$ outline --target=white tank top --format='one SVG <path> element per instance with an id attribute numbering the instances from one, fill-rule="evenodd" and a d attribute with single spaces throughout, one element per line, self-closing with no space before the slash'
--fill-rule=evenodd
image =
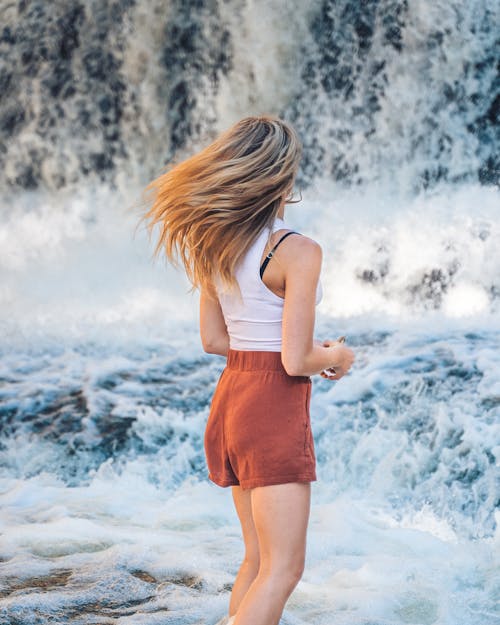
<path id="1" fill-rule="evenodd" d="M 218 277 L 215 280 L 215 285 L 229 335 L 230 348 L 236 350 L 275 351 L 281 352 L 282 318 L 284 299 L 271 291 L 260 278 L 260 262 L 269 234 L 269 229 L 265 228 L 251 246 L 238 266 L 235 275 L 241 291 L 242 300 L 234 290 L 227 290 Z M 293 230 L 281 218 L 277 217 L 272 228 L 273 232 L 282 229 Z M 321 282 L 319 279 L 316 294 L 316 305 L 320 302 L 323 294 Z"/>

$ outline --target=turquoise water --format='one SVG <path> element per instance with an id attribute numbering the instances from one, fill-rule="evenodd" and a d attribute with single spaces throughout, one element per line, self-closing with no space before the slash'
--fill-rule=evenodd
<path id="1" fill-rule="evenodd" d="M 286 208 L 286 222 L 323 245 L 323 298 L 318 308 L 315 338 L 345 336 L 358 357 L 351 373 L 336 384 L 315 376 L 310 410 L 318 463 L 304 576 L 287 605 L 282 622 L 289 625 L 497 625 L 500 621 L 499 511 L 500 475 L 500 204 L 498 198 L 497 4 L 491 0 L 414 2 L 399 0 L 280 2 L 169 0 L 66 3 L 32 1 L 7 4 L 1 11 L 0 78 L 0 625 L 213 625 L 226 612 L 231 584 L 242 556 L 242 543 L 229 492 L 207 482 L 202 439 L 212 393 L 225 359 L 203 353 L 198 332 L 198 299 L 180 272 L 151 260 L 152 243 L 136 225 L 139 191 L 168 159 L 189 154 L 242 116 L 267 112 L 284 116 L 297 127 L 305 147 L 299 179 L 304 201 Z"/>

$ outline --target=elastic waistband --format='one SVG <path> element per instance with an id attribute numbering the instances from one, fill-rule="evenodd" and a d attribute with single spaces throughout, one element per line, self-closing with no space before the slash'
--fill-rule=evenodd
<path id="1" fill-rule="evenodd" d="M 237 350 L 229 349 L 227 356 L 227 368 L 241 371 L 256 370 L 274 370 L 281 371 L 287 375 L 281 360 L 281 352 L 270 351 Z"/>

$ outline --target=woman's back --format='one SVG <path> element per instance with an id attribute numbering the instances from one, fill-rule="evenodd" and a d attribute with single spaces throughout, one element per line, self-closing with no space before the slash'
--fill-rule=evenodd
<path id="1" fill-rule="evenodd" d="M 273 292 L 265 283 L 260 275 L 261 259 L 268 239 L 269 229 L 265 228 L 252 244 L 241 262 L 236 269 L 235 274 L 241 293 L 241 299 L 236 290 L 227 290 L 217 278 L 215 284 L 219 300 L 226 324 L 230 343 L 230 348 L 236 350 L 281 351 L 283 306 L 284 298 Z M 281 217 L 277 217 L 271 229 L 273 233 L 279 230 L 292 230 Z M 316 304 L 320 303 L 322 296 L 322 286 L 319 280 L 316 295 Z"/>

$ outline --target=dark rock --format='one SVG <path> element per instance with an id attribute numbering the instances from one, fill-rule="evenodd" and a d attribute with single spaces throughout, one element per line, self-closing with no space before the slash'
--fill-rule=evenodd
<path id="1" fill-rule="evenodd" d="M 500 94 L 497 94 L 486 112 L 486 116 L 490 122 L 494 125 L 500 125 Z"/>
<path id="2" fill-rule="evenodd" d="M 104 170 L 113 169 L 115 165 L 113 161 L 107 154 L 103 153 L 90 153 L 90 159 L 93 169 L 98 172 L 102 172 Z"/>
<path id="3" fill-rule="evenodd" d="M 141 110 L 143 87 L 129 76 L 130 68 L 124 64 L 132 37 L 135 0 L 74 0 L 51 2 L 21 0 L 10 7 L 14 17 L 0 27 L 0 169 L 3 186 L 33 188 L 39 185 L 55 188 L 85 176 L 112 183 L 121 162 L 136 168 L 134 149 L 147 143 L 147 126 L 162 134 L 156 144 L 165 146 L 164 152 L 149 159 L 180 157 L 187 147 L 210 135 L 215 123 L 215 100 L 221 79 L 231 71 L 234 43 L 229 24 L 225 24 L 219 0 L 170 0 L 164 13 L 155 5 L 163 38 L 158 50 L 152 49 L 151 62 L 160 61 L 156 71 L 155 108 L 164 107 L 164 127 L 148 118 L 149 110 Z M 500 184 L 498 149 L 500 138 L 500 81 L 498 67 L 498 44 L 492 29 L 492 12 L 479 6 L 459 28 L 465 45 L 479 37 L 483 45 L 472 46 L 463 67 L 449 73 L 445 70 L 454 60 L 446 53 L 458 35 L 445 26 L 436 25 L 420 42 L 416 55 L 432 55 L 432 65 L 442 62 L 441 76 L 413 62 L 412 51 L 404 51 L 404 30 L 417 27 L 409 22 L 408 0 L 321 0 L 309 12 L 312 44 L 297 42 L 302 60 L 300 84 L 280 114 L 296 126 L 305 148 L 298 182 L 304 186 L 320 174 L 346 185 L 356 185 L 397 171 L 399 159 L 416 166 L 411 185 L 416 194 L 444 180 L 452 184 L 478 179 L 482 184 Z M 381 136 L 394 120 L 384 119 L 393 103 L 387 101 L 389 76 L 418 67 L 423 74 L 415 77 L 415 108 L 404 118 L 404 137 Z M 42 163 L 15 163 L 13 168 L 4 167 L 7 159 L 17 159 L 30 144 L 45 147 L 39 156 L 56 162 L 72 151 L 80 170 L 58 176 L 46 174 Z M 36 139 L 24 133 L 27 126 Z M 463 164 L 456 154 L 463 152 Z"/>
<path id="4" fill-rule="evenodd" d="M 456 271 L 456 267 L 452 265 L 448 270 L 441 268 L 435 268 L 425 272 L 421 278 L 419 283 L 408 286 L 408 291 L 411 295 L 413 300 L 419 300 L 425 307 L 437 309 L 441 306 L 443 296 L 447 291 L 452 282 L 452 277 Z"/>
<path id="5" fill-rule="evenodd" d="M 83 57 L 83 64 L 90 78 L 105 82 L 118 69 L 119 64 L 112 53 L 101 49 L 102 48 L 95 47 L 87 52 Z"/>
<path id="6" fill-rule="evenodd" d="M 9 71 L 5 68 L 1 68 L 0 71 L 0 100 L 6 97 L 9 90 L 11 86 L 13 75 L 13 73 Z"/>
<path id="7" fill-rule="evenodd" d="M 197 0 L 173 0 L 174 9 L 171 21 L 166 25 L 162 58 L 166 73 L 168 109 L 166 113 L 170 128 L 170 156 L 185 145 L 188 139 L 194 140 L 202 132 L 205 121 L 203 117 L 205 111 L 196 109 L 200 100 L 212 97 L 211 92 L 217 89 L 219 76 L 227 74 L 231 70 L 232 48 L 230 32 L 222 23 L 215 0 L 204 2 Z M 198 120 L 194 120 L 197 113 Z"/>
<path id="8" fill-rule="evenodd" d="M 51 75 L 42 80 L 42 84 L 49 92 L 52 98 L 64 97 L 68 97 L 74 93 L 75 91 L 74 87 L 70 84 L 72 82 L 73 78 L 70 66 L 66 63 L 61 62 L 54 65 Z"/>
<path id="9" fill-rule="evenodd" d="M 2 31 L 0 38 L 0 43 L 4 43 L 12 45 L 16 43 L 16 38 L 12 30 L 9 26 L 5 26 Z"/>
<path id="10" fill-rule="evenodd" d="M 0 130 L 8 137 L 12 137 L 15 133 L 20 131 L 24 121 L 25 121 L 25 113 L 20 103 L 15 103 L 12 107 L 3 112 L 2 112 L 0 120 Z"/>
<path id="11" fill-rule="evenodd" d="M 85 17 L 85 10 L 83 5 L 78 4 L 73 7 L 64 15 L 57 20 L 57 25 L 61 33 L 61 37 L 58 45 L 60 57 L 65 60 L 71 60 L 74 52 L 79 46 L 80 27 Z"/>
<path id="12" fill-rule="evenodd" d="M 34 164 L 30 164 L 21 166 L 21 172 L 16 176 L 15 181 L 16 185 L 24 189 L 29 190 L 33 190 L 38 188 L 40 179 L 40 174 L 37 168 Z"/>
<path id="13" fill-rule="evenodd" d="M 490 155 L 484 162 L 478 171 L 478 177 L 479 181 L 483 184 L 500 186 L 500 156 Z"/>

